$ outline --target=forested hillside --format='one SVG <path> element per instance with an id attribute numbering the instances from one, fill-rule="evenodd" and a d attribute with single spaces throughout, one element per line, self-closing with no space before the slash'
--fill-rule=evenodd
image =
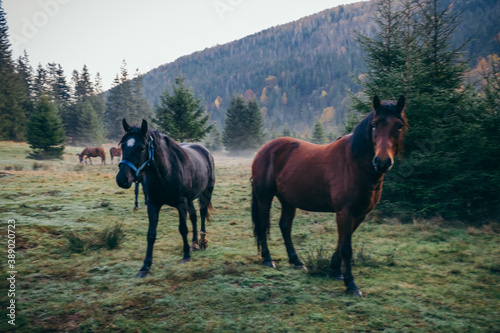
<path id="1" fill-rule="evenodd" d="M 356 31 L 369 35 L 373 25 L 371 14 L 373 10 L 373 2 L 361 2 L 354 4 L 336 7 L 291 23 L 271 28 L 231 43 L 211 48 L 180 58 L 174 62 L 159 67 L 144 75 L 145 95 L 152 105 L 158 102 L 158 98 L 180 72 L 186 77 L 187 84 L 193 88 L 195 94 L 203 97 L 212 120 L 221 128 L 231 98 L 236 94 L 243 94 L 247 98 L 256 97 L 259 102 L 267 129 L 273 128 L 279 133 L 286 124 L 299 135 L 310 135 L 313 123 L 320 119 L 327 131 L 337 134 L 345 119 L 348 106 L 347 89 L 356 92 L 360 89 L 351 78 L 364 71 L 363 55 L 356 40 Z M 495 35 L 500 34 L 500 3 L 495 0 L 459 0 L 454 2 L 455 9 L 460 13 L 461 27 L 453 38 L 454 47 L 460 47 L 468 38 L 473 40 L 463 49 L 464 56 L 470 58 L 472 67 L 477 57 L 499 52 L 499 46 L 495 42 Z"/>

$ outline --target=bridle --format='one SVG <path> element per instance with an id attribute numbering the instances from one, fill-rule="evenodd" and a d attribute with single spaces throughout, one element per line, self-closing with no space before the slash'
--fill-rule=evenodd
<path id="1" fill-rule="evenodd" d="M 123 159 L 121 161 L 118 166 L 120 167 L 123 164 L 127 165 L 130 168 L 134 171 L 135 171 L 135 176 L 134 181 L 136 182 L 140 182 L 141 180 L 140 178 L 140 174 L 145 167 L 149 166 L 151 161 L 154 161 L 154 143 L 153 145 L 154 140 L 152 136 L 149 137 L 148 146 L 148 159 L 137 168 L 133 163 L 127 160 Z"/>

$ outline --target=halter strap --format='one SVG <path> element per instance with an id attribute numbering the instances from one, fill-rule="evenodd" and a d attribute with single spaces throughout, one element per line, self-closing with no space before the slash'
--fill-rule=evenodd
<path id="1" fill-rule="evenodd" d="M 150 165 L 150 161 L 154 161 L 154 147 L 153 142 L 154 140 L 152 136 L 149 137 L 148 146 L 148 160 L 145 161 L 141 166 L 137 168 L 133 163 L 127 160 L 123 159 L 121 161 L 119 164 L 119 167 L 123 164 L 127 165 L 130 168 L 135 172 L 135 177 L 134 181 L 136 182 L 140 181 L 140 174 L 145 167 Z"/>

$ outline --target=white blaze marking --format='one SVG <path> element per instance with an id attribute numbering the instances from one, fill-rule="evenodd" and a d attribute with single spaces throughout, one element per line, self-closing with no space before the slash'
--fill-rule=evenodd
<path id="1" fill-rule="evenodd" d="M 135 143 L 135 139 L 134 138 L 130 138 L 127 142 L 127 146 L 129 147 L 133 147 Z"/>

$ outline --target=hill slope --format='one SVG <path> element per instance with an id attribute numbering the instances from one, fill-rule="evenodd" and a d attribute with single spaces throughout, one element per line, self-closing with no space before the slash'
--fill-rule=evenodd
<path id="1" fill-rule="evenodd" d="M 355 40 L 355 30 L 367 34 L 373 26 L 371 15 L 373 2 L 362 2 L 353 4 L 335 7 L 284 25 L 274 27 L 233 42 L 211 48 L 182 57 L 171 63 L 163 65 L 147 73 L 144 78 L 145 92 L 148 101 L 154 105 L 179 72 L 186 76 L 188 85 L 192 86 L 195 94 L 203 97 L 212 120 L 221 128 L 227 107 L 234 93 L 258 98 L 267 128 L 274 126 L 279 133 L 286 123 L 298 134 L 307 134 L 312 124 L 320 117 L 330 131 L 336 132 L 338 126 L 343 124 L 347 110 L 346 90 L 357 91 L 361 89 L 352 82 L 352 75 L 357 75 L 364 70 L 363 55 Z M 474 59 L 500 50 L 494 39 L 495 35 L 500 33 L 500 2 L 493 0 L 459 0 L 454 2 L 455 9 L 460 11 L 463 22 L 454 39 L 455 46 L 461 44 L 468 38 L 474 38 L 464 51 L 466 56 Z"/>

